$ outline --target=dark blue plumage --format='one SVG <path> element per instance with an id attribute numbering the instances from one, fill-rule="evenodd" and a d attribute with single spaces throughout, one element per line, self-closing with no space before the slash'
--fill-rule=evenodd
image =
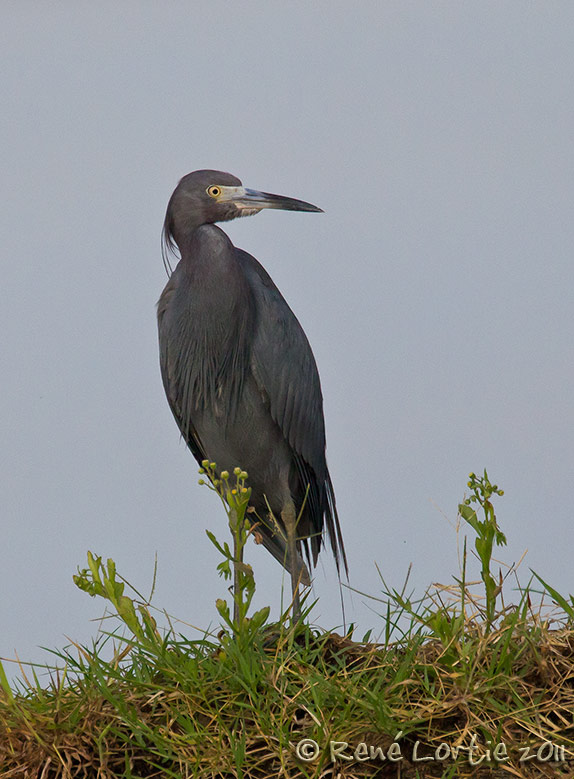
<path id="1" fill-rule="evenodd" d="M 316 563 L 326 529 L 337 565 L 347 566 L 334 496 L 325 458 L 325 433 L 320 380 L 311 347 L 300 324 L 265 269 L 254 257 L 236 247 L 215 223 L 269 208 L 315 211 L 321 210 L 304 202 L 244 189 L 237 178 L 218 171 L 197 171 L 182 178 L 169 203 L 164 226 L 165 247 L 179 250 L 180 259 L 161 296 L 158 309 L 161 372 L 168 400 L 182 434 L 198 462 L 207 459 L 216 462 L 219 470 L 232 470 L 237 464 L 247 471 L 252 492 L 251 503 L 261 521 L 260 534 L 267 549 L 304 584 L 310 580 L 300 553 L 304 548 L 308 562 Z M 267 500 L 283 531 L 278 533 L 268 519 Z M 308 487 L 308 497 L 294 537 L 292 525 L 301 508 Z"/>

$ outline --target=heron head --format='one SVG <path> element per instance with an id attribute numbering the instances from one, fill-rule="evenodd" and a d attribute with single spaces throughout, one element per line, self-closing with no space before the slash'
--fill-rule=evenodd
<path id="1" fill-rule="evenodd" d="M 168 244 L 180 246 L 196 227 L 201 225 L 230 220 L 239 217 L 253 215 L 266 208 L 295 211 L 322 212 L 320 208 L 301 200 L 245 188 L 237 177 L 225 172 L 210 170 L 199 170 L 188 174 L 181 179 L 169 202 L 164 227 L 164 236 Z"/>

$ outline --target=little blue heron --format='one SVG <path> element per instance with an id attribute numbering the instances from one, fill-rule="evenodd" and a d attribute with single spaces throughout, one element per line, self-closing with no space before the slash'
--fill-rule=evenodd
<path id="1" fill-rule="evenodd" d="M 181 178 L 168 204 L 163 231 L 164 259 L 169 252 L 180 258 L 158 302 L 158 317 L 161 372 L 167 399 L 185 441 L 199 463 L 207 459 L 216 463 L 218 470 L 232 471 L 237 464 L 248 472 L 251 492 L 249 519 L 259 522 L 258 535 L 262 543 L 291 574 L 294 614 L 299 614 L 299 584 L 310 585 L 309 570 L 302 557 L 316 565 L 326 529 L 337 567 L 348 570 L 333 488 L 325 458 L 325 433 L 321 387 L 314 356 L 302 327 L 265 269 L 253 256 L 234 246 L 227 235 L 214 223 L 259 213 L 264 208 L 321 213 L 319 208 L 303 201 L 244 188 L 240 180 L 228 173 L 200 169 Z"/>

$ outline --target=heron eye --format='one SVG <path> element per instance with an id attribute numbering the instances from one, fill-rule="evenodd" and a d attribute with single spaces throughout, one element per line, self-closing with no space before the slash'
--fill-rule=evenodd
<path id="1" fill-rule="evenodd" d="M 211 186 L 206 189 L 208 195 L 213 198 L 217 198 L 221 195 L 221 191 L 220 187 L 216 186 Z"/>

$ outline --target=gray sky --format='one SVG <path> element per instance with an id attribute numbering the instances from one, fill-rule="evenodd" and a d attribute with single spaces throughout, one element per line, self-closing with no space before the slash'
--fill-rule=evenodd
<path id="1" fill-rule="evenodd" d="M 49 661 L 38 647 L 90 641 L 104 607 L 75 588 L 71 578 L 89 550 L 116 560 L 120 573 L 147 592 L 158 552 L 157 605 L 201 628 L 217 622 L 214 598 L 226 595 L 204 527 L 224 538 L 227 527 L 218 501 L 197 483 L 196 463 L 181 441 L 161 388 L 154 307 L 166 280 L 160 254 L 160 231 L 167 201 L 180 176 L 202 166 L 229 170 L 250 186 L 311 201 L 326 210 L 324 215 L 271 212 L 224 226 L 234 241 L 262 261 L 306 329 L 322 375 L 329 459 L 355 588 L 378 594 L 377 562 L 390 585 L 400 589 L 410 561 L 417 590 L 458 573 L 455 521 L 469 471 L 485 468 L 506 491 L 497 512 L 510 543 L 502 558 L 510 563 L 529 550 L 522 577 L 529 565 L 566 593 L 574 590 L 571 573 L 574 400 L 573 326 L 574 162 L 574 7 L 571 3 L 413 2 L 209 3 L 4 2 L 0 32 L 1 252 L 1 437 L 0 656 Z M 333 564 L 326 553 L 316 575 L 317 623 L 331 628 L 341 621 Z M 257 604 L 279 602 L 282 570 L 261 547 L 249 550 L 259 588 Z M 384 625 L 356 594 L 347 601 L 347 618 L 377 632 Z"/>

